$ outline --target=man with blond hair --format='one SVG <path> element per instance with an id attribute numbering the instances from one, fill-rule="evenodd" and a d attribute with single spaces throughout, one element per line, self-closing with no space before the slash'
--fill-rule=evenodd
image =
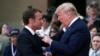
<path id="1" fill-rule="evenodd" d="M 60 40 L 58 41 L 54 39 L 52 39 L 48 36 L 46 36 L 41 40 L 43 41 L 51 46 L 51 50 L 53 51 L 53 56 L 88 56 L 89 49 L 90 39 L 90 34 L 88 29 L 85 23 L 81 20 L 77 11 L 75 7 L 72 3 L 67 2 L 65 3 L 64 3 L 59 6 L 58 7 L 55 12 L 55 13 L 57 16 L 59 21 L 62 23 L 63 29 L 62 29 L 64 33 L 60 38 Z M 56 39 L 56 36 L 55 37 Z"/>

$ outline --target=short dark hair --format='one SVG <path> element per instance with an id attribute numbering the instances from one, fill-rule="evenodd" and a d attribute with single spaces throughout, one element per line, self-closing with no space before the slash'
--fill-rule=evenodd
<path id="1" fill-rule="evenodd" d="M 45 19 L 47 23 L 48 21 L 50 24 L 52 17 L 51 15 L 43 15 L 43 19 Z"/>
<path id="2" fill-rule="evenodd" d="M 53 25 L 52 23 L 51 28 L 53 28 L 57 33 L 60 29 L 61 24 L 58 20 L 57 22 L 53 22 Z"/>
<path id="3" fill-rule="evenodd" d="M 98 33 L 93 36 L 93 37 L 96 36 L 100 36 L 100 33 Z"/>
<path id="4" fill-rule="evenodd" d="M 23 22 L 26 26 L 29 22 L 29 18 L 33 18 L 34 20 L 35 16 L 36 11 L 37 12 L 42 12 L 39 10 L 34 8 L 34 10 L 31 5 L 30 7 L 29 5 L 28 10 L 24 11 L 22 18 L 23 20 Z"/>

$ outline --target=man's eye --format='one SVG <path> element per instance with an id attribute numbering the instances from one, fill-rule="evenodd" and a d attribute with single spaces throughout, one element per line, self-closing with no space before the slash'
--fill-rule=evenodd
<path id="1" fill-rule="evenodd" d="M 56 14 L 54 14 L 54 18 L 58 18 L 58 15 Z"/>

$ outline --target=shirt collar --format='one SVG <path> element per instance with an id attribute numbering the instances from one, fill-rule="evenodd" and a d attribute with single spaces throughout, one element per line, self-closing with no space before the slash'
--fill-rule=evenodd
<path id="1" fill-rule="evenodd" d="M 78 16 L 74 18 L 71 22 L 68 27 L 69 27 L 80 17 Z"/>
<path id="2" fill-rule="evenodd" d="M 80 17 L 78 16 L 74 18 L 68 26 L 69 27 Z M 67 28 L 66 30 L 66 27 L 63 27 L 63 31 L 66 32 Z"/>
<path id="3" fill-rule="evenodd" d="M 33 36 L 35 34 L 34 29 L 33 31 L 30 27 L 26 26 L 24 27 L 29 30 Z"/>
<path id="4" fill-rule="evenodd" d="M 64 27 L 63 30 L 65 33 L 67 29 Z"/>

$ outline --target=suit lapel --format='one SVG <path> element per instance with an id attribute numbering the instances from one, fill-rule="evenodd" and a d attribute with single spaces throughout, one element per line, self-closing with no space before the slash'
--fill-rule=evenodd
<path id="1" fill-rule="evenodd" d="M 76 27 L 76 24 L 77 26 L 80 21 L 80 19 L 76 20 L 69 28 L 68 27 L 66 31 L 62 36 L 60 42 L 64 42 L 68 40 L 70 38 L 68 38 L 71 33 L 72 32 L 73 32 Z"/>
<path id="2" fill-rule="evenodd" d="M 65 42 L 63 41 L 67 38 L 65 37 L 68 37 L 71 30 L 69 27 L 66 31 L 66 33 L 65 31 L 61 38 L 60 42 Z"/>
<path id="3" fill-rule="evenodd" d="M 37 34 L 32 35 L 30 31 L 25 28 L 22 30 L 28 33 L 26 34 L 29 34 L 29 37 L 33 44 L 35 44 L 35 46 L 38 46 L 36 47 L 40 46 L 40 42 L 41 44 L 40 39 Z"/>
<path id="4" fill-rule="evenodd" d="M 28 29 L 24 28 L 23 31 L 25 31 L 29 34 L 32 35 L 32 34 Z"/>

